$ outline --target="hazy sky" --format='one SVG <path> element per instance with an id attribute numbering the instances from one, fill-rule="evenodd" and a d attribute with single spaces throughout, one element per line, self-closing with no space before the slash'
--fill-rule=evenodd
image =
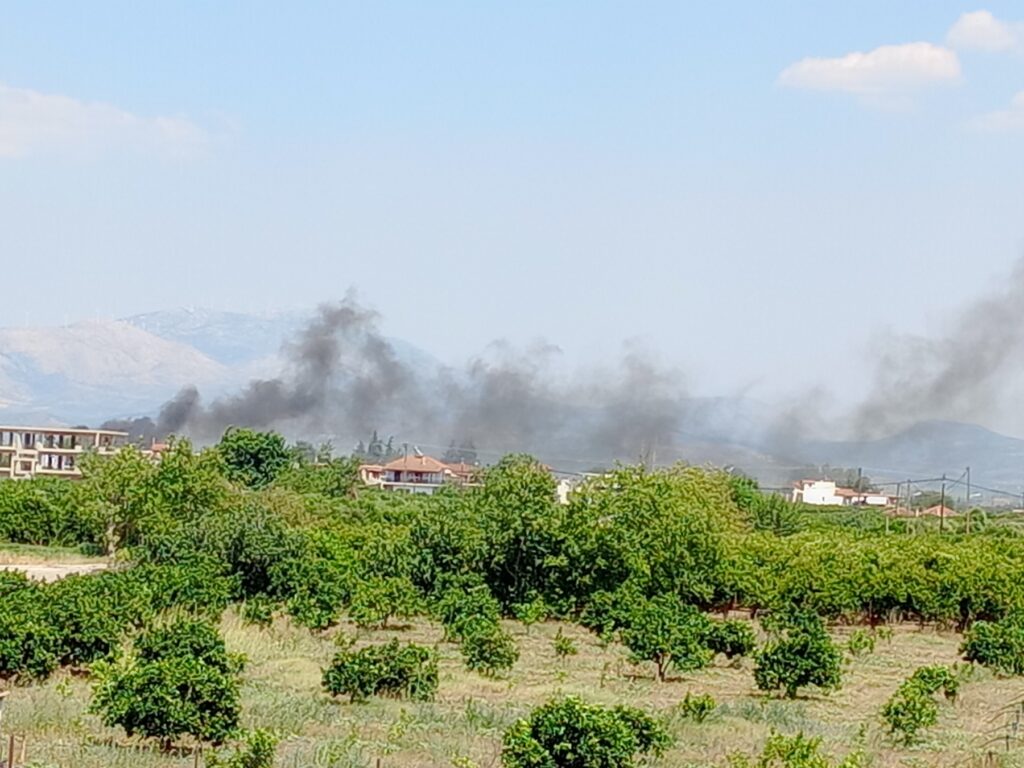
<path id="1" fill-rule="evenodd" d="M 940 326 L 957 305 L 997 284 L 1024 252 L 1024 5 L 991 1 L 982 8 L 951 2 L 467 2 L 256 3 L 20 2 L 5 4 L 0 39 L 0 325 L 37 324 L 190 305 L 246 310 L 304 307 L 343 295 L 351 285 L 384 316 L 384 329 L 451 361 L 465 358 L 498 336 L 523 344 L 541 336 L 561 346 L 569 358 L 593 362 L 634 336 L 686 371 L 696 391 L 768 393 L 819 381 L 842 390 L 856 390 L 874 338 L 887 328 L 916 333 Z"/>

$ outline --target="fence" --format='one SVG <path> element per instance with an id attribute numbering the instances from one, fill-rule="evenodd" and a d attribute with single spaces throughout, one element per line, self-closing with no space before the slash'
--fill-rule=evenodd
<path id="1" fill-rule="evenodd" d="M 0 760 L 0 768 L 16 768 L 17 765 L 25 766 L 25 755 L 27 743 L 27 739 L 23 738 L 20 739 L 20 752 L 16 758 L 16 749 L 17 741 L 14 734 L 9 734 L 7 741 L 6 751 L 3 754 L 3 760 Z"/>

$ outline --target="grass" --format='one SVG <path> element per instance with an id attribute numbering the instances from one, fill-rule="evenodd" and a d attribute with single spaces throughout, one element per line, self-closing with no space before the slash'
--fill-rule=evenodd
<path id="1" fill-rule="evenodd" d="M 579 627 L 550 623 L 535 625 L 527 635 L 519 624 L 508 623 L 522 649 L 521 659 L 506 679 L 488 679 L 466 671 L 455 646 L 441 642 L 441 628 L 421 619 L 404 631 L 361 632 L 351 625 L 317 635 L 281 619 L 264 629 L 246 625 L 230 611 L 221 626 L 230 649 L 247 655 L 243 699 L 243 726 L 271 728 L 282 735 L 276 765 L 290 767 L 359 768 L 380 766 L 486 768 L 500 765 L 501 734 L 510 723 L 552 696 L 573 693 L 603 704 L 628 703 L 664 714 L 676 743 L 654 766 L 721 766 L 732 751 L 757 752 L 772 730 L 821 736 L 825 749 L 838 757 L 858 748 L 870 756 L 873 768 L 904 766 L 1024 766 L 1024 724 L 1007 752 L 1003 739 L 1016 715 L 1002 709 L 1024 698 L 1024 679 L 999 679 L 982 670 L 970 675 L 955 706 L 943 704 L 939 726 L 928 731 L 923 744 L 908 749 L 894 745 L 879 722 L 878 711 L 902 680 L 920 665 L 958 662 L 959 635 L 908 626 L 897 627 L 891 641 L 880 640 L 875 651 L 847 662 L 842 689 L 827 696 L 812 692 L 793 702 L 765 696 L 754 688 L 749 659 L 734 667 L 724 662 L 666 684 L 654 682 L 651 669 L 630 665 L 622 648 L 603 644 Z M 38 766 L 161 768 L 192 765 L 191 756 L 165 755 L 104 726 L 88 712 L 89 682 L 63 673 L 42 685 L 13 689 L 3 721 L 4 730 L 27 736 L 26 761 Z M 437 700 L 429 704 L 377 699 L 361 706 L 331 699 L 320 690 L 321 669 L 336 651 L 332 636 L 340 630 L 357 637 L 359 645 L 396 638 L 439 646 L 440 684 Z M 687 693 L 710 693 L 720 705 L 716 713 L 701 725 L 674 715 L 674 708 Z M 552 642 L 560 627 L 579 647 L 579 655 L 560 661 Z M 998 762 L 985 763 L 989 749 L 999 753 Z M 851 630 L 838 629 L 836 639 L 843 643 Z"/>
<path id="2" fill-rule="evenodd" d="M 0 542 L 0 564 L 37 564 L 44 565 L 50 563 L 95 563 L 104 562 L 102 557 L 84 554 L 80 547 L 58 547 Z"/>

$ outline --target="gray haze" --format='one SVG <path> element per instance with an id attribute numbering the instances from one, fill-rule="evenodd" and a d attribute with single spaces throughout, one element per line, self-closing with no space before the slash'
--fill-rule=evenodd
<path id="1" fill-rule="evenodd" d="M 922 420 L 939 418 L 961 420 L 985 419 L 998 411 L 1001 400 L 1020 383 L 1020 367 L 1024 361 L 1024 261 L 1018 261 L 1011 273 L 998 288 L 971 302 L 951 316 L 946 332 L 930 338 L 895 336 L 883 340 L 870 393 L 854 412 L 853 431 L 859 437 L 878 437 L 889 434 Z M 942 305 L 950 304 L 945 296 Z"/>
<path id="2" fill-rule="evenodd" d="M 578 374 L 565 381 L 554 372 L 558 349 L 542 343 L 520 352 L 504 342 L 496 342 L 461 370 L 445 369 L 427 374 L 404 363 L 380 331 L 378 316 L 350 297 L 335 304 L 322 305 L 313 320 L 283 347 L 285 369 L 281 377 L 254 381 L 237 394 L 204 403 L 196 387 L 186 387 L 162 407 L 156 425 L 157 434 L 186 434 L 201 442 L 215 441 L 229 425 L 274 429 L 296 438 L 328 437 L 353 442 L 375 431 L 435 449 L 452 441 L 472 441 L 483 452 L 531 451 L 543 456 L 595 462 L 641 458 L 671 446 L 679 426 L 682 385 L 678 373 L 662 369 L 644 352 L 629 346 L 614 370 Z"/>

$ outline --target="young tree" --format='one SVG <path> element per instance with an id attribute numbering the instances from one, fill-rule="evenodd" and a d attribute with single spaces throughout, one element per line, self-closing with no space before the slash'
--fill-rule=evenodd
<path id="1" fill-rule="evenodd" d="M 933 695 L 942 690 L 946 700 L 955 700 L 959 689 L 959 680 L 948 667 L 937 665 L 918 668 L 908 679 L 904 681 L 882 709 L 882 720 L 889 726 L 890 732 L 904 744 L 912 744 L 917 740 L 919 731 L 935 724 L 938 718 L 938 706 Z"/>
<path id="2" fill-rule="evenodd" d="M 702 668 L 712 661 L 714 653 L 706 644 L 711 628 L 709 619 L 692 606 L 685 605 L 674 595 L 660 595 L 648 600 L 640 600 L 628 614 L 627 626 L 621 631 L 622 642 L 631 652 L 633 661 L 650 661 L 655 664 L 658 681 L 664 681 L 670 669 L 686 672 Z"/>
<path id="3" fill-rule="evenodd" d="M 998 621 L 977 621 L 970 628 L 960 649 L 967 661 L 979 663 L 1005 675 L 1024 675 L 1024 612 L 1017 611 Z"/>
<path id="4" fill-rule="evenodd" d="M 415 614 L 419 606 L 419 596 L 409 579 L 398 577 L 368 579 L 357 584 L 349 608 L 349 616 L 358 626 L 366 628 L 375 627 L 384 630 L 390 617 L 409 617 Z"/>
<path id="5" fill-rule="evenodd" d="M 775 638 L 763 647 L 756 657 L 754 675 L 758 689 L 770 691 L 782 690 L 787 698 L 795 698 L 800 688 L 813 685 L 827 691 L 839 688 L 841 681 L 842 653 L 828 635 L 820 618 L 812 614 L 798 614 L 785 618 L 784 623 L 775 627 Z"/>
<path id="6" fill-rule="evenodd" d="M 152 493 L 152 483 L 157 467 L 133 446 L 127 446 L 111 457 L 87 453 L 78 464 L 84 478 L 76 488 L 78 501 L 87 516 L 94 520 L 103 531 L 103 543 L 107 556 L 112 555 L 122 546 L 134 543 L 142 523 L 147 517 L 155 512 Z"/>
<path id="7" fill-rule="evenodd" d="M 212 625 L 202 621 L 185 618 L 144 631 L 136 640 L 134 654 L 114 664 L 96 669 L 98 677 L 91 709 L 100 715 L 106 726 L 121 725 L 128 735 L 138 734 L 157 739 L 166 750 L 180 737 L 187 734 L 198 740 L 220 744 L 237 727 L 240 708 L 239 677 L 243 663 L 241 658 L 228 654 L 223 641 Z"/>
<path id="8" fill-rule="evenodd" d="M 514 638 L 498 625 L 485 622 L 476 624 L 461 639 L 460 646 L 467 668 L 489 677 L 495 677 L 510 670 L 519 658 L 519 651 Z"/>
<path id="9" fill-rule="evenodd" d="M 754 651 L 756 644 L 755 636 L 752 628 L 747 622 L 735 620 L 726 620 L 727 621 L 710 622 L 707 636 L 705 641 L 709 649 L 714 653 L 723 655 L 730 659 L 746 656 Z"/>
<path id="10" fill-rule="evenodd" d="M 669 737 L 661 725 L 643 711 L 623 706 L 611 708 L 589 705 L 574 696 L 558 700 L 554 700 L 533 710 L 528 718 L 517 721 L 504 733 L 501 759 L 504 768 L 632 768 L 638 755 L 659 755 L 669 743 Z"/>
<path id="11" fill-rule="evenodd" d="M 246 487 L 257 489 L 270 485 L 280 473 L 288 467 L 292 459 L 292 454 L 282 436 L 273 432 L 261 432 L 249 429 L 230 427 L 224 434 L 217 448 L 224 460 L 226 474 L 229 479 Z"/>
<path id="12" fill-rule="evenodd" d="M 362 702 L 374 695 L 425 701 L 433 700 L 438 684 L 437 653 L 432 649 L 413 644 L 401 646 L 397 639 L 385 645 L 368 646 L 357 651 L 346 648 L 338 652 L 327 669 L 323 671 L 322 684 L 327 692 L 334 696 L 349 695 L 351 703 Z"/>
<path id="13" fill-rule="evenodd" d="M 550 472 L 531 456 L 519 454 L 507 456 L 485 472 L 483 486 L 473 498 L 476 513 L 484 533 L 485 549 L 483 560 L 486 580 L 505 610 L 518 603 L 527 602 L 537 595 L 544 595 L 550 572 L 549 561 L 559 553 L 556 525 L 558 509 L 555 494 L 555 481 Z"/>

